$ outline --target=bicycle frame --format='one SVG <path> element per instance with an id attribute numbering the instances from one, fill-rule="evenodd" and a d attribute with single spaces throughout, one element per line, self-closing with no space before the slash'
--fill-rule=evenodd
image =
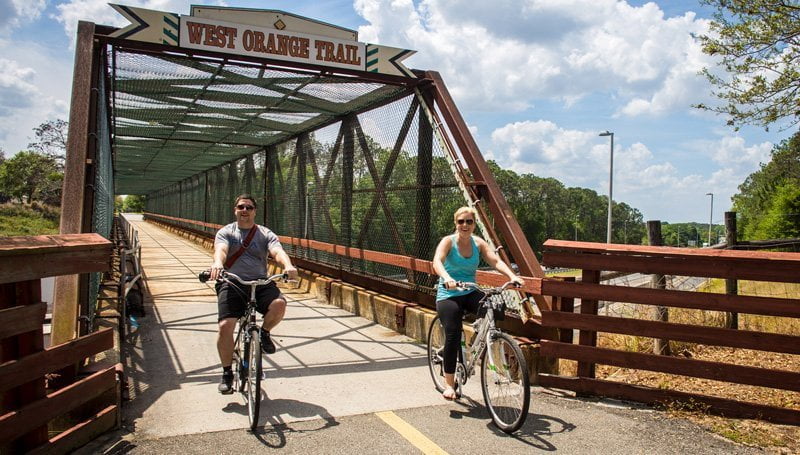
<path id="1" fill-rule="evenodd" d="M 459 379 L 462 384 L 465 384 L 470 377 L 475 374 L 475 367 L 483 354 L 493 333 L 498 331 L 495 321 L 494 310 L 491 300 L 491 297 L 500 293 L 485 293 L 481 300 L 481 308 L 486 310 L 485 316 L 477 320 L 477 328 L 473 322 L 474 331 L 476 332 L 471 345 L 468 350 L 466 345 L 462 346 L 459 362 L 463 367 L 465 372 L 464 377 Z M 470 287 L 485 292 L 476 285 L 470 286 L 473 283 L 459 283 L 459 287 Z M 490 362 L 494 363 L 493 353 L 489 349 L 488 354 Z M 506 290 L 505 286 L 501 289 Z"/>

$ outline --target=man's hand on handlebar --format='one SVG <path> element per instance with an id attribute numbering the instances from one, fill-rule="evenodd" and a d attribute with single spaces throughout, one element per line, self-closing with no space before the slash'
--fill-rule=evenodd
<path id="1" fill-rule="evenodd" d="M 287 280 L 288 281 L 297 281 L 298 279 L 298 273 L 297 269 L 292 266 L 284 268 L 284 273 L 286 274 Z"/>
<path id="2" fill-rule="evenodd" d="M 210 280 L 214 280 L 215 281 L 219 279 L 224 269 L 224 268 L 221 264 L 213 263 L 210 269 Z"/>

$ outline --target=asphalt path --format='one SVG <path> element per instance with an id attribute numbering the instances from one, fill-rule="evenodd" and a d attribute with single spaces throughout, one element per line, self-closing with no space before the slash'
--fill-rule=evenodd
<path id="1" fill-rule="evenodd" d="M 263 426 L 254 432 L 243 429 L 180 435 L 154 439 L 140 438 L 134 433 L 119 432 L 109 435 L 78 453 L 184 453 L 188 454 L 277 452 L 288 454 L 415 454 L 419 453 L 452 454 L 511 454 L 557 452 L 574 454 L 764 454 L 761 450 L 739 445 L 712 434 L 685 420 L 666 417 L 662 412 L 614 401 L 593 401 L 560 396 L 556 392 L 537 389 L 532 396 L 532 409 L 523 427 L 514 435 L 507 435 L 494 427 L 482 403 L 467 397 L 456 402 L 406 409 L 387 411 L 419 432 L 421 437 L 406 437 L 377 413 L 342 416 Z M 355 395 L 352 399 L 369 399 Z"/>

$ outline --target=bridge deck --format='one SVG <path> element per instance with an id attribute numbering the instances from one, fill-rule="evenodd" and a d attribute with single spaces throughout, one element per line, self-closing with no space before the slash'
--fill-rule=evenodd
<path id="1" fill-rule="evenodd" d="M 215 346 L 217 311 L 213 285 L 199 283 L 195 275 L 211 263 L 210 252 L 189 241 L 129 216 L 139 233 L 142 246 L 142 263 L 147 285 L 145 298 L 147 314 L 129 336 L 128 361 L 132 399 L 125 409 L 125 424 L 143 439 L 247 427 L 246 409 L 239 395 L 221 395 L 216 391 L 221 372 Z M 424 347 L 408 338 L 365 319 L 317 301 L 313 295 L 285 288 L 289 303 L 286 319 L 272 331 L 279 352 L 266 358 L 267 377 L 264 383 L 267 398 L 262 401 L 261 424 L 266 425 L 313 419 L 333 419 L 342 416 L 439 404 L 442 400 L 432 387 L 425 361 Z"/>

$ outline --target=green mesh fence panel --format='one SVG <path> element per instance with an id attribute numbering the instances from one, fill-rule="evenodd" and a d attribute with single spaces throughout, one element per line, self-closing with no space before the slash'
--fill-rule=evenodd
<path id="1" fill-rule="evenodd" d="M 233 200 L 239 193 L 250 193 L 257 199 L 259 221 L 280 235 L 308 239 L 431 260 L 439 238 L 452 232 L 452 213 L 466 203 L 439 142 L 435 138 L 427 119 L 420 111 L 417 96 L 410 94 L 401 99 L 300 135 L 245 157 L 232 160 L 147 195 L 148 211 L 218 224 L 227 224 L 233 220 Z M 291 255 L 333 267 L 432 292 L 436 277 L 425 274 L 414 274 L 403 268 L 345 257 L 291 245 L 284 246 Z"/>
<path id="2" fill-rule="evenodd" d="M 94 206 L 92 218 L 93 231 L 110 240 L 114 214 L 114 190 L 112 150 L 110 139 L 110 129 L 107 105 L 108 95 L 105 77 L 98 77 L 98 83 L 96 140 L 96 149 L 94 161 L 96 168 L 94 186 Z M 95 311 L 99 289 L 103 273 L 92 273 L 89 280 L 88 317 L 93 318 Z"/>

